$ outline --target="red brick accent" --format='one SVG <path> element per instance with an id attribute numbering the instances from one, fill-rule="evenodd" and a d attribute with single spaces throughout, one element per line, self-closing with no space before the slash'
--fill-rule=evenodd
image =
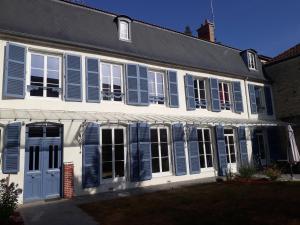
<path id="1" fill-rule="evenodd" d="M 63 190 L 63 194 L 64 198 L 70 199 L 71 198 L 74 196 L 74 167 L 73 163 L 66 163 L 64 164 L 63 179 L 64 183 Z"/>

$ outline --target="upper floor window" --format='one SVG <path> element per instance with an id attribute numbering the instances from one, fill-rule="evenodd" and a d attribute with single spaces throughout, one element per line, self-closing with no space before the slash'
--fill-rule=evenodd
<path id="1" fill-rule="evenodd" d="M 120 40 L 129 41 L 131 40 L 131 33 L 130 35 L 131 28 L 130 30 L 130 25 L 129 21 L 121 20 L 119 22 L 119 36 Z"/>
<path id="2" fill-rule="evenodd" d="M 37 53 L 30 53 L 30 82 L 28 86 L 28 90 L 31 96 L 58 98 L 60 96 L 61 78 L 60 80 L 61 74 L 61 57 L 52 55 L 48 55 Z"/>
<path id="3" fill-rule="evenodd" d="M 102 98 L 103 100 L 116 101 L 122 101 L 123 97 L 122 86 L 123 69 L 121 65 L 108 63 L 101 63 L 101 90 Z"/>
<path id="4" fill-rule="evenodd" d="M 198 79 L 194 79 L 194 90 L 195 102 L 196 108 L 206 109 L 207 108 L 206 93 L 205 80 Z"/>
<path id="5" fill-rule="evenodd" d="M 255 54 L 251 52 L 248 52 L 248 61 L 249 69 L 255 70 L 257 69 L 256 66 L 256 61 Z"/>
<path id="6" fill-rule="evenodd" d="M 165 103 L 164 84 L 164 73 L 160 72 L 150 71 L 148 73 L 148 84 L 149 98 L 151 103 L 158 104 L 163 104 Z"/>
<path id="7" fill-rule="evenodd" d="M 258 113 L 265 113 L 266 109 L 265 99 L 264 88 L 260 86 L 256 86 L 254 87 L 256 100 L 257 110 Z"/>
<path id="8" fill-rule="evenodd" d="M 230 83 L 226 82 L 219 81 L 219 95 L 221 107 L 221 110 L 231 110 L 231 104 L 230 87 Z"/>

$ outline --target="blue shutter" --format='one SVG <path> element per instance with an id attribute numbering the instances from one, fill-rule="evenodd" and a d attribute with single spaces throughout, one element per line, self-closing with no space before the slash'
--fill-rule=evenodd
<path id="1" fill-rule="evenodd" d="M 272 101 L 271 88 L 269 86 L 265 86 L 264 88 L 265 96 L 266 103 L 267 113 L 269 115 L 273 115 L 273 108 Z"/>
<path id="2" fill-rule="evenodd" d="M 141 66 L 139 66 L 139 105 L 149 105 L 149 101 L 148 84 L 148 71 L 147 67 Z"/>
<path id="3" fill-rule="evenodd" d="M 210 78 L 210 85 L 211 101 L 211 108 L 213 112 L 220 112 L 221 110 L 220 102 L 219 91 L 219 84 L 218 79 L 212 78 Z"/>
<path id="4" fill-rule="evenodd" d="M 238 81 L 234 82 L 232 82 L 233 90 L 233 94 L 234 104 L 235 112 L 240 113 L 244 112 L 243 106 L 243 102 L 241 88 L 241 83 Z"/>
<path id="5" fill-rule="evenodd" d="M 152 158 L 151 154 L 150 135 L 150 129 L 149 125 L 144 123 L 140 123 L 138 127 L 138 137 L 139 143 L 138 147 L 139 155 L 139 169 L 140 167 L 139 173 L 140 181 L 143 181 L 152 179 Z"/>
<path id="6" fill-rule="evenodd" d="M 247 147 L 246 134 L 245 127 L 242 127 L 242 126 L 238 128 L 239 147 L 240 152 L 241 164 L 243 166 L 247 166 L 249 163 Z"/>
<path id="7" fill-rule="evenodd" d="M 168 88 L 169 106 L 171 108 L 178 108 L 179 106 L 178 86 L 177 73 L 178 72 L 173 71 L 169 71 L 167 72 L 168 78 Z"/>
<path id="8" fill-rule="evenodd" d="M 185 88 L 186 98 L 187 110 L 195 110 L 196 108 L 195 102 L 194 87 L 194 80 L 192 76 L 187 74 L 184 78 L 185 80 Z"/>
<path id="9" fill-rule="evenodd" d="M 189 132 L 188 143 L 189 160 L 190 170 L 190 174 L 196 174 L 200 173 L 200 165 L 199 150 L 198 137 L 197 132 L 197 128 L 195 127 L 191 127 Z"/>
<path id="10" fill-rule="evenodd" d="M 281 137 L 279 127 L 275 126 L 277 127 L 268 127 L 267 130 L 268 140 L 269 146 L 268 144 L 270 156 L 271 161 L 275 161 L 279 159 L 281 147 L 280 142 L 281 144 Z"/>
<path id="11" fill-rule="evenodd" d="M 83 187 L 85 188 L 98 187 L 100 183 L 100 170 L 99 172 L 100 164 L 100 160 L 99 149 L 100 137 L 99 132 L 100 128 L 99 124 L 93 123 L 88 123 L 84 132 L 83 145 Z"/>
<path id="12" fill-rule="evenodd" d="M 257 114 L 257 106 L 256 102 L 255 87 L 253 84 L 248 84 L 249 94 L 250 106 L 252 115 L 253 114 Z"/>
<path id="13" fill-rule="evenodd" d="M 6 47 L 5 73 L 4 97 L 24 98 L 25 96 L 26 73 L 26 48 L 20 45 L 12 44 L 8 44 Z"/>
<path id="14" fill-rule="evenodd" d="M 87 102 L 100 102 L 100 80 L 99 65 L 99 61 L 98 59 L 90 58 L 86 58 L 86 96 Z"/>
<path id="15" fill-rule="evenodd" d="M 82 75 L 81 62 L 81 58 L 80 56 L 70 55 L 66 55 L 65 72 L 65 100 L 68 101 L 82 101 Z"/>
<path id="16" fill-rule="evenodd" d="M 130 169 L 131 181 L 139 181 L 139 161 L 138 142 L 138 124 L 136 123 L 129 125 L 129 139 L 130 157 Z"/>
<path id="17" fill-rule="evenodd" d="M 139 66 L 135 65 L 128 64 L 127 67 L 127 74 L 126 72 L 127 78 L 127 94 L 126 92 L 127 100 L 127 104 L 132 105 L 138 105 L 139 103 L 139 82 L 138 67 Z"/>
<path id="18" fill-rule="evenodd" d="M 14 173 L 18 173 L 19 169 L 19 163 L 20 145 L 20 141 L 21 123 L 19 122 L 15 122 L 17 123 L 12 123 L 7 125 L 5 129 L 5 139 L 3 157 L 3 173 L 10 174 Z"/>
<path id="19" fill-rule="evenodd" d="M 224 133 L 224 127 L 220 126 L 216 126 L 216 134 L 217 148 L 218 158 L 219 176 L 225 176 L 227 172 L 227 159 L 225 142 Z"/>
<path id="20" fill-rule="evenodd" d="M 186 173 L 186 163 L 185 150 L 184 129 L 182 124 L 175 124 L 173 125 L 172 125 L 173 145 L 174 156 L 175 166 L 175 174 L 178 176 L 187 174 Z"/>

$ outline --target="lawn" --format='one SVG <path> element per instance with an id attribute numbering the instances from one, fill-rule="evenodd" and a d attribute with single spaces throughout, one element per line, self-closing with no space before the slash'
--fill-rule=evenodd
<path id="1" fill-rule="evenodd" d="M 259 184 L 229 184 L 225 183 L 219 184 L 205 184 L 147 194 L 97 202 L 80 205 L 80 207 L 102 225 L 189 225 L 199 225 L 203 224 L 214 225 L 231 225 L 235 224 L 244 225 L 293 225 L 300 224 L 300 183 L 279 182 L 281 183 Z"/>

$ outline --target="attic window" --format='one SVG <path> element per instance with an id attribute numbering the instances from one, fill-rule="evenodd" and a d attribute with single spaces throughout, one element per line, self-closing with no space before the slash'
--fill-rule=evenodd
<path id="1" fill-rule="evenodd" d="M 120 16 L 117 18 L 118 24 L 118 30 L 119 38 L 121 41 L 125 41 L 130 42 L 131 40 L 131 19 L 125 16 Z"/>
<path id="2" fill-rule="evenodd" d="M 252 52 L 248 52 L 248 63 L 249 69 L 253 70 L 257 70 L 256 63 L 256 58 L 254 53 Z"/>

